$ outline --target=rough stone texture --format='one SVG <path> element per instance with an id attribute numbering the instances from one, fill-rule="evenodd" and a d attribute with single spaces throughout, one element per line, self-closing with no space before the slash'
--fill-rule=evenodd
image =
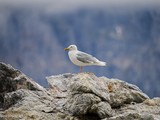
<path id="1" fill-rule="evenodd" d="M 155 98 L 151 99 L 145 94 L 136 86 L 117 79 L 111 79 L 104 77 L 97 77 L 92 73 L 84 73 L 72 74 L 68 73 L 60 75 L 54 76 L 46 77 L 49 85 L 49 88 L 46 89 L 39 85 L 22 73 L 9 65 L 3 64 L 5 63 L 0 63 L 0 119 L 5 120 L 54 120 L 160 120 L 160 98 Z"/>
<path id="2" fill-rule="evenodd" d="M 143 102 L 141 103 L 129 104 L 124 106 L 119 109 L 116 109 L 116 115 L 112 117 L 104 119 L 102 120 L 160 120 L 160 98 L 156 98 L 152 99 L 147 99 Z M 153 101 L 151 102 L 155 104 L 150 105 L 148 101 Z"/>
<path id="3" fill-rule="evenodd" d="M 100 82 L 107 86 L 109 91 L 109 97 L 110 95 L 109 103 L 110 103 L 112 107 L 118 107 L 123 105 L 124 104 L 130 104 L 132 102 L 140 103 L 145 100 L 145 99 L 149 97 L 145 94 L 136 86 L 125 82 L 117 79 L 109 79 L 105 77 L 101 77 L 100 79 L 99 77 Z"/>
<path id="4" fill-rule="evenodd" d="M 19 94 L 21 93 L 13 92 L 19 89 L 26 89 L 36 91 L 47 91 L 44 88 L 35 82 L 30 78 L 29 78 L 18 70 L 14 69 L 12 66 L 4 64 L 5 63 L 0 63 L 0 108 L 3 109 L 1 108 L 5 109 L 16 103 L 16 100 L 18 100 L 22 98 L 23 97 L 23 93 Z"/>

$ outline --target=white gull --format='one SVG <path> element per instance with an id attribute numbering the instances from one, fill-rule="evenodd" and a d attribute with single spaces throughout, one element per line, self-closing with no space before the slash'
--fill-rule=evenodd
<path id="1" fill-rule="evenodd" d="M 106 66 L 106 62 L 101 61 L 91 55 L 84 52 L 78 50 L 76 45 L 71 45 L 63 50 L 68 51 L 69 51 L 68 54 L 69 58 L 75 65 L 80 66 L 80 72 L 82 72 L 83 65 L 84 66 L 90 66 L 94 65 L 101 66 Z"/>

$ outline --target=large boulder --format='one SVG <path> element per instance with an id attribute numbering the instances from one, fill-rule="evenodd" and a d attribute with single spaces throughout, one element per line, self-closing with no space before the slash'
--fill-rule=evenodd
<path id="1" fill-rule="evenodd" d="M 77 116 L 93 114 L 95 114 L 100 118 L 106 118 L 111 117 L 115 115 L 115 109 L 116 109 L 127 104 L 137 103 L 141 103 L 145 100 L 150 98 L 145 94 L 136 86 L 117 79 L 111 79 L 104 77 L 97 77 L 92 73 L 80 73 L 78 74 L 66 74 L 55 76 L 47 77 L 48 82 L 51 87 L 57 90 L 57 92 L 62 94 L 63 90 L 67 95 L 66 96 L 67 101 L 64 107 L 71 114 Z"/>
<path id="2" fill-rule="evenodd" d="M 106 77 L 98 77 L 91 73 L 80 73 L 74 74 L 68 73 L 60 75 L 46 77 L 50 88 L 45 89 L 37 83 L 18 70 L 15 69 L 9 65 L 3 64 L 5 63 L 0 63 L 0 119 L 5 120 L 19 120 L 23 119 L 32 120 L 41 120 L 39 119 L 48 120 L 160 120 L 160 98 L 155 98 L 151 99 L 136 86 L 117 79 L 110 79 Z"/>

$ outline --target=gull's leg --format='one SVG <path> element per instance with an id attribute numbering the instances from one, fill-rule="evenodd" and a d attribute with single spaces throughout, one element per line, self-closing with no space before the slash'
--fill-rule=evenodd
<path id="1" fill-rule="evenodd" d="M 84 67 L 80 66 L 80 72 L 82 72 L 83 68 Z"/>

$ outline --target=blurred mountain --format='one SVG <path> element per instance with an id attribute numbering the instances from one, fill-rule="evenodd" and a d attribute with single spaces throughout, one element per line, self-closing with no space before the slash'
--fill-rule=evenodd
<path id="1" fill-rule="evenodd" d="M 151 97 L 156 96 L 160 96 L 160 57 L 160 9 L 144 9 L 134 10 L 106 9 L 81 9 L 70 12 L 57 13 L 47 12 L 43 10 L 39 10 L 22 8 L 0 8 L 0 61 L 8 63 L 32 77 L 39 83 L 44 86 L 48 86 L 44 76 L 55 74 L 59 74 L 67 72 L 79 72 L 79 68 L 71 63 L 68 58 L 67 53 L 63 49 L 71 44 L 76 44 L 80 50 L 87 52 L 108 63 L 108 67 L 85 67 L 84 71 L 94 72 L 97 76 L 104 76 L 122 79 L 128 82 L 135 84 Z"/>

